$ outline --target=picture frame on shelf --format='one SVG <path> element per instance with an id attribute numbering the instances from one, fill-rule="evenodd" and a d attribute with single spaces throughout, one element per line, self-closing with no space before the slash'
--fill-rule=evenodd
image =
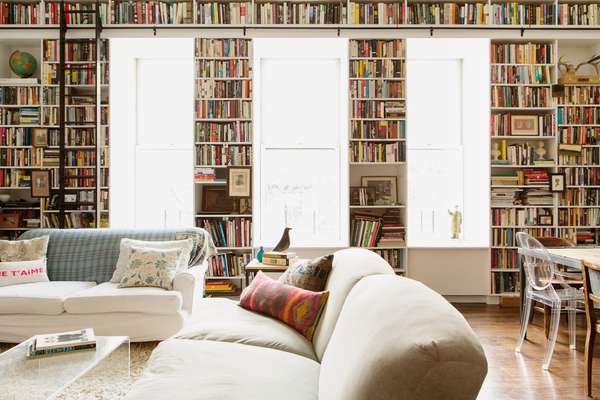
<path id="1" fill-rule="evenodd" d="M 18 228 L 20 225 L 20 214 L 18 213 L 10 213 L 0 212 L 0 228 Z"/>
<path id="2" fill-rule="evenodd" d="M 31 198 L 46 198 L 50 196 L 50 170 L 32 170 L 31 173 Z"/>
<path id="3" fill-rule="evenodd" d="M 355 206 L 364 206 L 373 205 L 375 202 L 375 187 L 357 186 L 350 186 L 350 205 Z"/>
<path id="4" fill-rule="evenodd" d="M 238 203 L 238 212 L 241 214 L 252 214 L 252 203 L 251 198 L 239 198 Z"/>
<path id="5" fill-rule="evenodd" d="M 65 194 L 64 197 L 64 202 L 67 203 L 76 203 L 77 201 L 77 194 L 72 193 L 70 194 Z"/>
<path id="6" fill-rule="evenodd" d="M 537 115 L 511 115 L 511 136 L 539 136 L 539 121 Z"/>
<path id="7" fill-rule="evenodd" d="M 549 226 L 553 225 L 553 217 L 551 214 L 547 214 L 545 215 L 538 215 L 537 221 L 538 225 L 543 226 Z"/>
<path id="8" fill-rule="evenodd" d="M 45 128 L 32 128 L 31 135 L 31 142 L 33 147 L 44 148 L 48 147 L 48 130 Z"/>
<path id="9" fill-rule="evenodd" d="M 210 213 L 229 213 L 234 211 L 235 207 L 234 200 L 228 196 L 228 190 L 226 185 L 218 185 L 214 186 L 207 186 L 202 189 L 201 208 L 203 212 Z"/>
<path id="10" fill-rule="evenodd" d="M 397 176 L 361 176 L 361 186 L 371 188 L 374 190 L 374 200 L 373 205 L 394 205 L 398 204 L 397 180 Z"/>
<path id="11" fill-rule="evenodd" d="M 228 174 L 227 181 L 227 194 L 229 197 L 244 198 L 250 198 L 252 193 L 252 188 L 251 184 L 252 172 L 251 167 L 243 166 L 229 166 L 227 173 Z"/>
<path id="12" fill-rule="evenodd" d="M 566 177 L 564 173 L 550 173 L 550 191 L 553 192 L 564 192 L 566 189 Z"/>

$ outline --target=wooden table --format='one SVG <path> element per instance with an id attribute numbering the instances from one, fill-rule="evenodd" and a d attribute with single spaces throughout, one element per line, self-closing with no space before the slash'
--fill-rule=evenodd
<path id="1" fill-rule="evenodd" d="M 252 276 L 259 271 L 270 273 L 278 273 L 285 272 L 288 268 L 288 266 L 280 266 L 268 265 L 257 262 L 249 264 L 245 266 L 245 282 L 247 287 L 250 282 Z M 298 259 L 291 264 L 294 265 L 305 260 L 301 259 Z"/>

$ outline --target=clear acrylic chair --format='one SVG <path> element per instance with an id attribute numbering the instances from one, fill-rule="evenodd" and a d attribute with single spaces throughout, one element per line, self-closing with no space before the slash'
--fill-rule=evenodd
<path id="1" fill-rule="evenodd" d="M 557 269 L 545 247 L 538 240 L 523 232 L 517 232 L 517 243 L 523 251 L 523 261 L 526 281 L 520 284 L 526 284 L 524 311 L 522 317 L 520 335 L 515 351 L 520 352 L 527 330 L 533 301 L 541 303 L 550 307 L 551 311 L 550 329 L 546 353 L 542 368 L 548 370 L 551 361 L 558 333 L 561 312 L 566 309 L 568 313 L 569 336 L 570 348 L 575 350 L 576 319 L 577 305 L 583 298 L 583 294 L 577 289 L 568 285 L 562 272 Z M 560 287 L 555 289 L 555 285 Z"/>

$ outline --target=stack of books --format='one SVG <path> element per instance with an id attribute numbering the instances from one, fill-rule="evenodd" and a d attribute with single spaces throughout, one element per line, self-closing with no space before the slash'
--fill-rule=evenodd
<path id="1" fill-rule="evenodd" d="M 491 184 L 494 186 L 514 186 L 523 184 L 523 176 L 521 171 L 493 171 L 491 177 Z"/>
<path id="2" fill-rule="evenodd" d="M 269 252 L 265 252 L 262 260 L 262 264 L 276 266 L 290 266 L 296 261 L 297 257 L 296 253 L 292 252 L 279 252 L 271 251 Z"/>
<path id="3" fill-rule="evenodd" d="M 514 205 L 514 201 L 519 190 L 515 188 L 493 188 L 491 192 L 491 203 L 492 207 L 510 207 Z"/>
<path id="4" fill-rule="evenodd" d="M 524 181 L 526 185 L 549 186 L 550 182 L 549 176 L 547 170 L 542 168 L 533 168 L 529 169 L 524 169 L 523 171 Z"/>
<path id="5" fill-rule="evenodd" d="M 207 281 L 205 284 L 205 292 L 209 295 L 213 294 L 234 295 L 238 292 L 237 287 L 233 283 L 223 280 L 224 281 L 218 280 L 213 281 Z"/>
<path id="6" fill-rule="evenodd" d="M 352 218 L 350 235 L 351 237 L 351 245 L 359 247 L 375 247 L 378 241 L 382 222 L 380 217 L 367 214 L 354 214 Z"/>
<path id="7" fill-rule="evenodd" d="M 549 206 L 553 205 L 553 194 L 549 190 L 543 189 L 530 189 L 525 192 L 525 202 L 527 205 L 538 206 L 549 205 Z"/>
<path id="8" fill-rule="evenodd" d="M 212 182 L 216 180 L 216 176 L 215 169 L 213 168 L 208 168 L 196 167 L 195 169 L 194 176 L 195 182 Z"/>
<path id="9" fill-rule="evenodd" d="M 377 244 L 378 247 L 405 247 L 404 228 L 401 222 L 401 215 L 402 211 L 399 209 L 390 209 L 382 217 L 381 236 Z"/>
<path id="10" fill-rule="evenodd" d="M 93 328 L 82 329 L 82 330 L 43 335 L 37 335 L 29 346 L 27 352 L 27 358 L 34 358 L 56 354 L 67 353 L 76 351 L 96 349 L 96 340 Z"/>

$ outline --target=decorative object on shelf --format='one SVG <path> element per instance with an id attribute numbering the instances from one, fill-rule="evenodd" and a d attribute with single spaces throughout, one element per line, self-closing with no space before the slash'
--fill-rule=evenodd
<path id="1" fill-rule="evenodd" d="M 252 214 L 252 202 L 251 198 L 239 198 L 238 203 L 238 210 L 240 214 Z"/>
<path id="2" fill-rule="evenodd" d="M 31 197 L 36 198 L 44 198 L 50 196 L 50 170 L 35 170 L 31 172 Z"/>
<path id="3" fill-rule="evenodd" d="M 358 186 L 356 187 L 350 187 L 350 205 L 366 206 L 375 204 L 375 187 L 370 187 Z"/>
<path id="4" fill-rule="evenodd" d="M 511 136 L 539 136 L 538 123 L 538 115 L 511 115 Z"/>
<path id="5" fill-rule="evenodd" d="M 551 173 L 550 176 L 550 188 L 552 192 L 564 192 L 566 187 L 565 186 L 565 174 L 563 173 Z"/>
<path id="6" fill-rule="evenodd" d="M 256 259 L 257 259 L 259 263 L 260 261 L 262 264 L 264 253 L 265 252 L 263 247 L 261 245 L 256 255 Z"/>
<path id="7" fill-rule="evenodd" d="M 75 194 L 65 194 L 64 197 L 64 202 L 67 203 L 76 203 L 77 201 L 77 195 Z"/>
<path id="8" fill-rule="evenodd" d="M 375 198 L 374 205 L 396 205 L 398 200 L 397 191 L 397 176 L 361 176 L 361 186 L 366 187 L 372 187 L 375 191 Z"/>
<path id="9" fill-rule="evenodd" d="M 237 166 L 233 167 L 229 167 L 228 170 L 228 185 L 227 185 L 229 197 L 247 198 L 251 198 L 251 167 L 244 167 Z"/>
<path id="10" fill-rule="evenodd" d="M 290 240 L 289 231 L 293 228 L 287 227 L 283 230 L 282 236 L 277 244 L 273 249 L 272 251 L 275 252 L 283 252 L 290 248 Z"/>
<path id="11" fill-rule="evenodd" d="M 37 147 L 44 148 L 48 146 L 48 130 L 45 128 L 33 128 L 32 131 L 32 136 L 31 140 L 32 144 L 33 147 Z"/>
<path id="12" fill-rule="evenodd" d="M 12 71 L 17 75 L 22 78 L 28 78 L 34 75 L 37 69 L 37 62 L 34 56 L 29 53 L 16 50 L 9 57 L 9 66 Z"/>
<path id="13" fill-rule="evenodd" d="M 585 62 L 580 63 L 576 65 L 567 63 L 561 60 L 565 57 L 560 57 L 558 64 L 558 67 L 561 72 L 561 77 L 557 80 L 561 84 L 571 84 L 594 83 L 600 83 L 600 55 L 598 55 Z M 578 70 L 585 66 L 590 66 L 595 70 L 595 75 L 577 75 Z"/>
<path id="14" fill-rule="evenodd" d="M 234 203 L 232 198 L 227 195 L 227 187 L 223 185 L 208 187 L 204 187 L 202 191 L 202 211 L 210 213 L 228 213 L 234 210 Z"/>
<path id="15" fill-rule="evenodd" d="M 462 220 L 462 214 L 459 210 L 459 209 L 458 205 L 455 205 L 455 207 L 454 211 L 448 210 L 448 212 L 451 217 L 451 239 L 460 239 Z"/>
<path id="16" fill-rule="evenodd" d="M 497 141 L 493 143 L 493 147 L 491 152 L 492 160 L 494 161 L 498 161 L 500 158 L 501 153 L 500 146 L 500 145 Z"/>
<path id="17" fill-rule="evenodd" d="M 0 228 L 18 228 L 20 224 L 20 214 L 18 213 L 2 213 L 4 212 L 0 213 Z"/>
<path id="18" fill-rule="evenodd" d="M 0 194 L 0 203 L 6 203 L 10 200 L 11 196 L 10 194 Z"/>
<path id="19" fill-rule="evenodd" d="M 548 215 L 539 215 L 537 221 L 538 225 L 545 226 L 549 226 L 553 225 L 553 219 L 552 215 L 546 214 Z"/>
<path id="20" fill-rule="evenodd" d="M 545 160 L 545 156 L 547 152 L 544 146 L 545 146 L 543 141 L 538 141 L 535 151 L 536 156 L 536 160 L 542 161 L 540 160 Z"/>

